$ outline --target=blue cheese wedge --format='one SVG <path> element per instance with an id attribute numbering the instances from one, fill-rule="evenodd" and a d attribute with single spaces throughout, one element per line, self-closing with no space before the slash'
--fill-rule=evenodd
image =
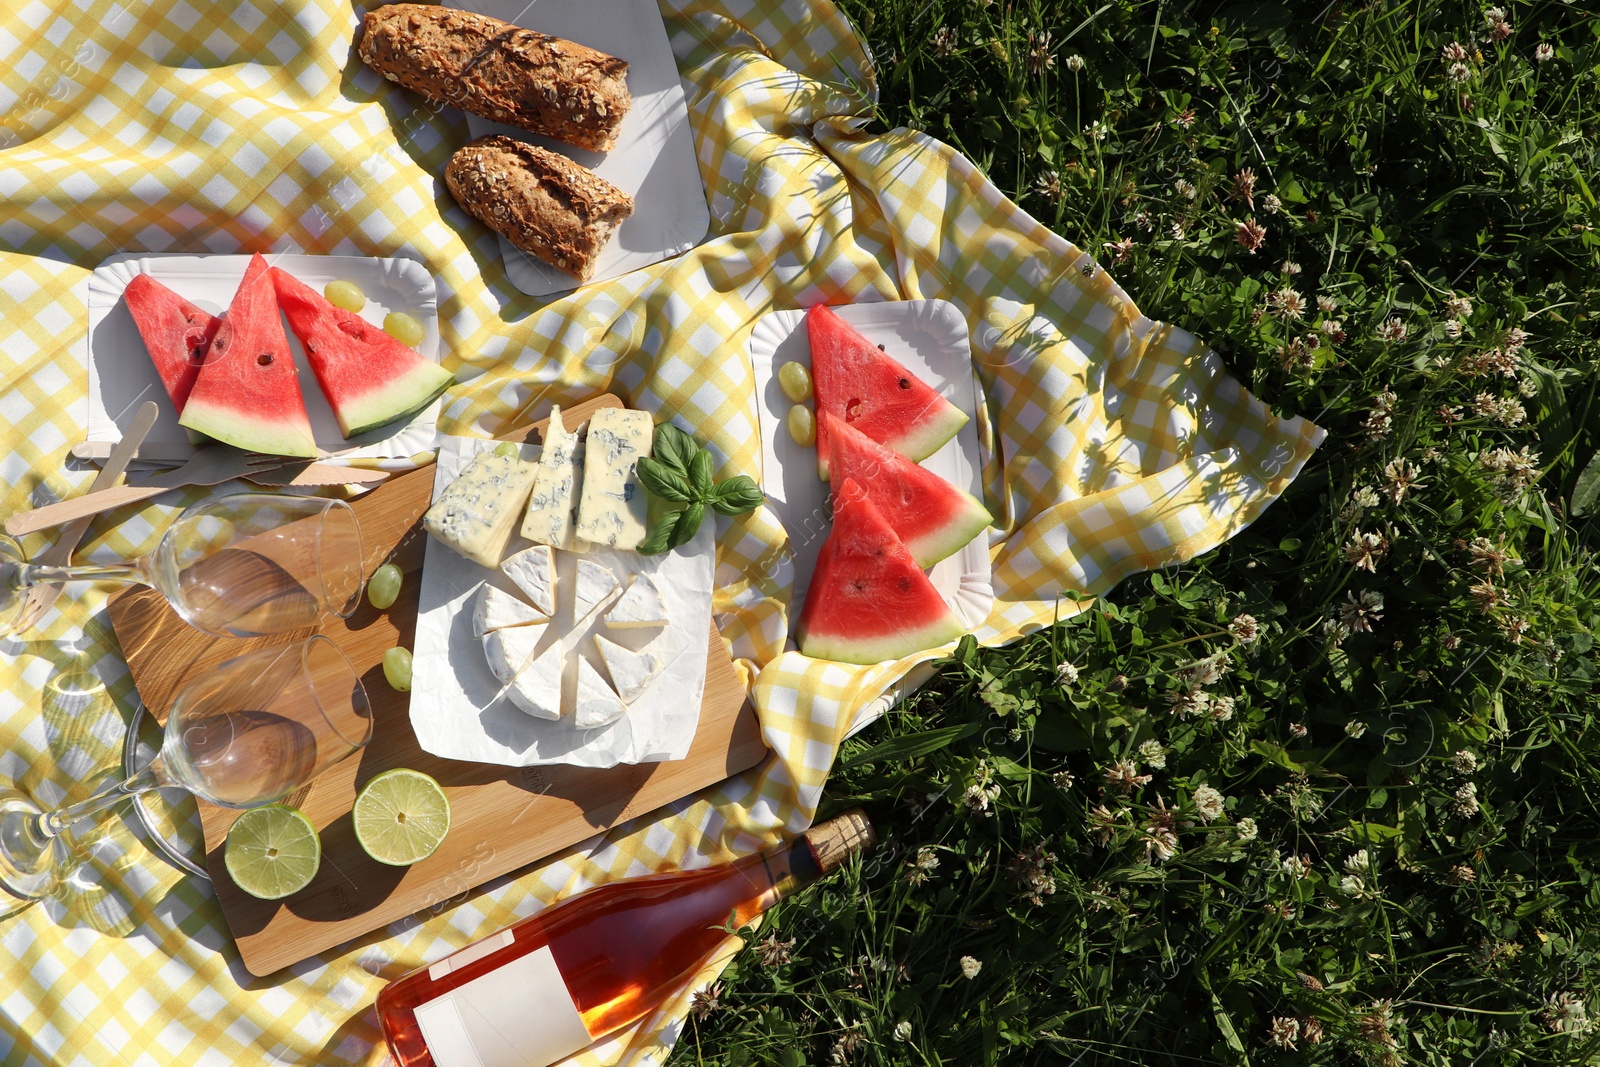
<path id="1" fill-rule="evenodd" d="M 665 626 L 667 622 L 666 609 L 659 590 L 650 575 L 641 573 L 637 576 L 619 601 L 602 619 L 607 627 L 618 629 Z"/>
<path id="2" fill-rule="evenodd" d="M 574 584 L 574 606 L 573 617 L 575 624 L 583 622 L 601 603 L 609 598 L 618 588 L 618 582 L 610 570 L 592 560 L 580 558 L 577 562 Z"/>
<path id="3" fill-rule="evenodd" d="M 557 581 L 554 554 L 551 548 L 541 544 L 510 556 L 500 564 L 500 568 L 528 598 L 533 607 L 548 617 L 555 614 Z"/>
<path id="4" fill-rule="evenodd" d="M 494 586 L 484 583 L 476 597 L 473 617 L 474 635 L 480 638 L 506 627 L 519 627 L 546 622 L 553 611 L 540 611 L 516 597 Z"/>
<path id="5" fill-rule="evenodd" d="M 449 483 L 425 514 L 422 524 L 432 536 L 465 558 L 491 569 L 499 564 L 532 488 L 538 469 L 535 445 L 504 445 L 478 454 L 456 479 Z"/>
<path id="6" fill-rule="evenodd" d="M 551 721 L 560 720 L 563 710 L 562 691 L 563 673 L 567 649 L 564 642 L 558 640 L 542 653 L 531 663 L 522 668 L 509 683 L 508 692 L 513 704 L 530 716 Z"/>
<path id="7" fill-rule="evenodd" d="M 577 516 L 576 536 L 584 542 L 621 549 L 635 550 L 647 537 L 647 500 L 644 488 L 638 481 L 636 468 L 639 458 L 650 455 L 654 424 L 649 412 L 605 407 L 590 417 L 586 441 L 586 464 Z"/>
<path id="8" fill-rule="evenodd" d="M 662 660 L 650 650 L 634 651 L 621 646 L 601 635 L 597 634 L 593 640 L 610 676 L 613 688 L 624 703 L 631 704 L 642 694 L 662 671 L 664 667 Z"/>
<path id="9" fill-rule="evenodd" d="M 485 654 L 492 673 L 503 683 L 511 683 L 523 669 L 535 660 L 535 650 L 547 626 L 542 624 L 502 628 L 488 633 L 483 639 Z"/>
<path id="10" fill-rule="evenodd" d="M 579 486 L 583 480 L 584 448 L 576 434 L 577 426 L 570 431 L 564 427 L 560 407 L 552 409 L 537 475 L 520 531 L 523 537 L 535 543 L 570 550 L 575 548 L 574 512 Z"/>
<path id="11" fill-rule="evenodd" d="M 578 661 L 578 680 L 574 719 L 574 724 L 581 729 L 589 729 L 607 725 L 617 720 L 626 710 L 625 705 L 586 658 L 579 656 Z"/>

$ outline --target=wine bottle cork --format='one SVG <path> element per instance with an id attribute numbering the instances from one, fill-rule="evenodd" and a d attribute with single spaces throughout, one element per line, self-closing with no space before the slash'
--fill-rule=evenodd
<path id="1" fill-rule="evenodd" d="M 810 847 L 822 874 L 826 875 L 841 866 L 856 852 L 870 851 L 877 844 L 877 834 L 863 810 L 857 808 L 849 811 L 831 820 L 814 826 L 803 834 Z"/>

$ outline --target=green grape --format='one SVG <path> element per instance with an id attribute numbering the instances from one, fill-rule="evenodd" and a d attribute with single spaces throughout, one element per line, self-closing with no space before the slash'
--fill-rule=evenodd
<path id="1" fill-rule="evenodd" d="M 335 306 L 354 313 L 359 313 L 365 305 L 365 297 L 361 288 L 355 283 L 343 280 L 337 280 L 327 283 L 324 292 L 326 299 Z"/>
<path id="2" fill-rule="evenodd" d="M 498 444 L 494 450 L 495 455 L 502 458 L 513 458 L 519 456 L 519 447 L 513 442 L 508 441 Z"/>
<path id="3" fill-rule="evenodd" d="M 816 423 L 812 411 L 805 404 L 795 404 L 790 410 L 786 420 L 789 433 L 796 443 L 802 447 L 812 447 L 816 440 Z"/>
<path id="4" fill-rule="evenodd" d="M 386 610 L 394 604 L 402 586 L 402 571 L 396 564 L 388 563 L 377 568 L 369 580 L 367 588 L 368 600 L 375 609 Z"/>
<path id="5" fill-rule="evenodd" d="M 804 365 L 798 362 L 791 361 L 783 364 L 779 369 L 778 377 L 780 387 L 787 398 L 798 405 L 812 395 L 812 381 L 810 373 Z"/>
<path id="6" fill-rule="evenodd" d="M 412 653 L 404 647 L 394 647 L 385 651 L 382 662 L 385 678 L 393 689 L 400 692 L 409 692 L 412 684 Z"/>
<path id="7" fill-rule="evenodd" d="M 414 348 L 421 344 L 424 338 L 424 331 L 420 322 L 410 315 L 399 312 L 389 312 L 384 319 L 383 330 L 401 343 Z"/>

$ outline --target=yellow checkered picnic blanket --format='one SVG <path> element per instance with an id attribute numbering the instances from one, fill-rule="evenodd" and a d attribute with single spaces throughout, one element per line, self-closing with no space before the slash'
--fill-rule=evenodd
<path id="1" fill-rule="evenodd" d="M 460 113 L 432 109 L 364 69 L 350 49 L 359 21 L 348 0 L 10 0 L 0 19 L 0 505 L 7 513 L 84 490 L 91 473 L 65 469 L 65 451 L 85 431 L 84 280 L 97 263 L 118 251 L 291 251 L 421 257 L 437 276 L 443 340 L 463 378 L 446 410 L 446 429 L 487 434 L 603 388 L 701 428 L 728 473 L 759 471 L 761 454 L 747 337 L 763 312 L 826 302 L 942 297 L 967 317 L 983 392 L 984 486 L 999 527 L 992 550 L 996 605 L 977 638 L 1000 645 L 1075 609 L 1060 591 L 1103 592 L 1126 575 L 1200 554 L 1251 522 L 1296 475 L 1322 434 L 1304 420 L 1278 418 L 1246 393 L 1193 335 L 1145 318 L 1094 260 L 1013 205 L 964 158 L 920 132 L 864 133 L 876 85 L 865 48 L 829 0 L 660 0 L 686 89 L 714 224 L 703 246 L 672 261 L 549 302 L 524 296 L 506 282 L 495 237 L 455 208 L 439 179 L 451 150 L 469 138 Z M 540 909 L 558 896 L 612 877 L 722 861 L 809 825 L 838 743 L 856 715 L 926 655 L 863 670 L 786 653 L 785 533 L 767 511 L 720 525 L 717 612 L 755 697 L 774 757 L 759 768 L 514 878 L 507 878 L 262 981 L 242 971 L 209 885 L 163 863 L 127 822 L 115 820 L 94 840 L 72 893 L 0 923 L 0 1062 L 60 1064 L 376 1063 L 385 1058 L 371 1003 L 384 981 Z M 101 607 L 105 590 L 76 587 L 34 633 L 0 642 L 0 778 L 17 779 L 44 802 L 76 799 L 113 765 L 135 694 Z M 586 1062 L 659 1062 L 681 1029 L 688 993 L 666 1012 L 584 1056 Z M 109 558 L 147 551 L 172 507 L 151 507 L 87 540 L 79 558 Z"/>

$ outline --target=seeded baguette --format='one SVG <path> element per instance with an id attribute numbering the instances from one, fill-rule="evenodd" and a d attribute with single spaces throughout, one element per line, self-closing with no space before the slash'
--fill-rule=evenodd
<path id="1" fill-rule="evenodd" d="M 635 209 L 631 197 L 565 156 L 499 134 L 471 141 L 452 155 L 445 172 L 446 183 L 454 199 L 468 212 L 512 242 L 518 248 L 584 282 L 592 275 L 596 260 L 616 227 Z"/>
<path id="2" fill-rule="evenodd" d="M 481 14 L 424 4 L 390 4 L 366 13 L 359 50 L 362 60 L 389 80 L 472 113 L 589 150 L 603 152 L 613 149 L 619 125 L 632 103 L 626 80 L 628 62 L 580 44 L 529 30 Z"/>

